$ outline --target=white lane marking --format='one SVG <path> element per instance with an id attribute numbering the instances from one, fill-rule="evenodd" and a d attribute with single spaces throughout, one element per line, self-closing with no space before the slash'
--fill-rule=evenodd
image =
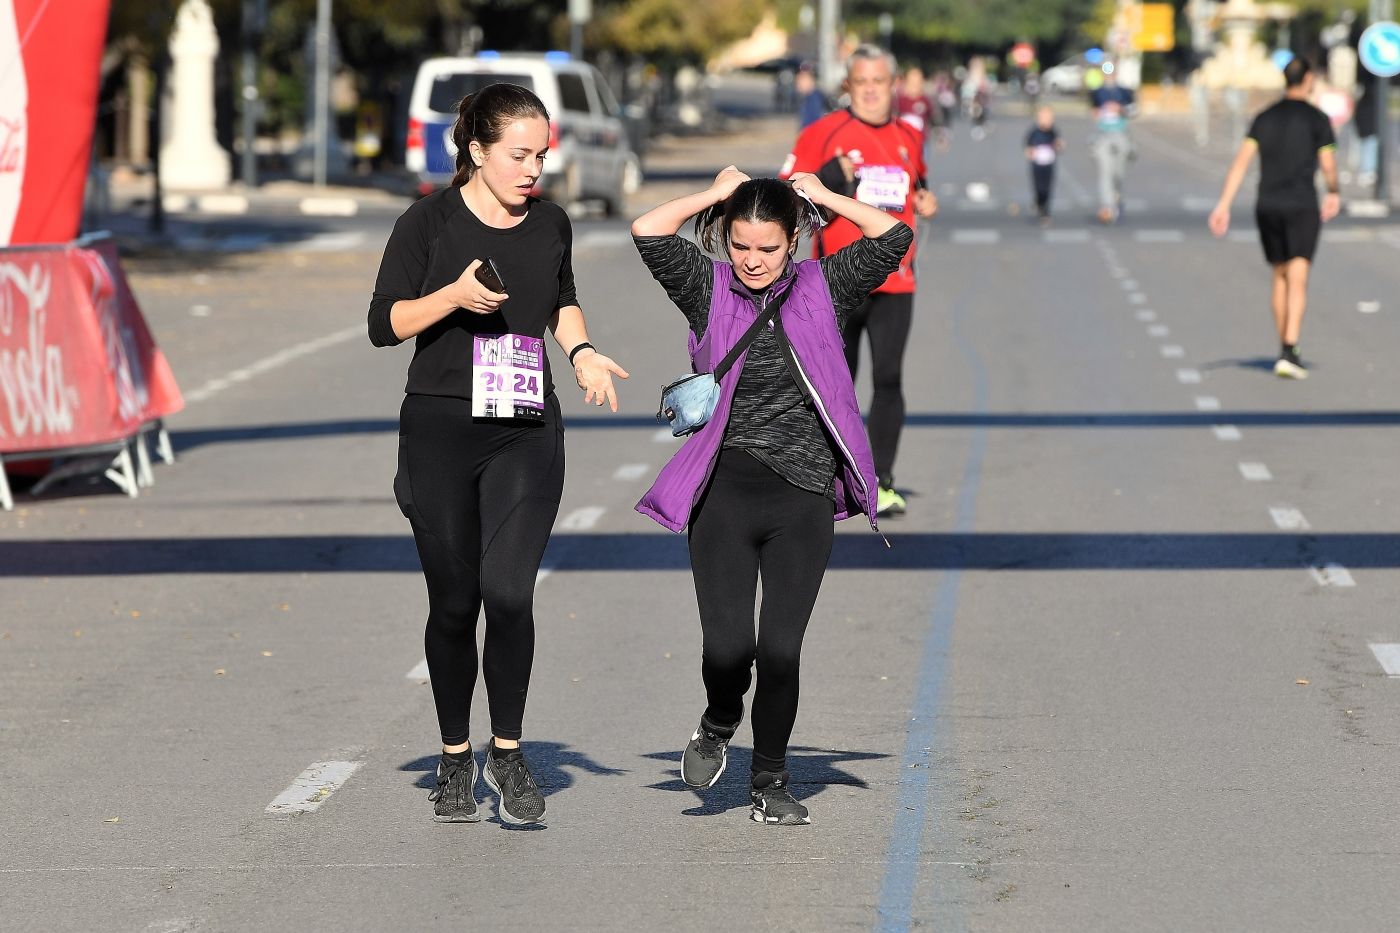
<path id="1" fill-rule="evenodd" d="M 1185 235 L 1183 231 L 1179 230 L 1161 229 L 1163 230 L 1140 230 L 1134 232 L 1134 240 L 1141 243 L 1177 243 L 1185 241 Z"/>
<path id="2" fill-rule="evenodd" d="M 1171 359 L 1184 357 L 1184 348 L 1179 345 L 1168 344 L 1160 346 L 1160 352 L 1162 357 Z"/>
<path id="3" fill-rule="evenodd" d="M 1221 406 L 1219 399 L 1213 396 L 1196 396 L 1194 402 L 1196 409 L 1202 411 L 1216 411 L 1220 410 Z"/>
<path id="4" fill-rule="evenodd" d="M 429 671 L 426 657 L 418 662 L 406 675 L 406 679 L 421 681 L 429 679 Z"/>
<path id="5" fill-rule="evenodd" d="M 1214 198 L 1199 196 L 1189 195 L 1181 198 L 1181 206 L 1184 211 L 1195 213 L 1210 213 L 1217 202 Z"/>
<path id="6" fill-rule="evenodd" d="M 248 380 L 252 376 L 276 368 L 299 358 L 364 335 L 365 331 L 362 324 L 346 328 L 284 349 L 237 370 L 232 371 L 223 377 L 210 380 L 200 387 L 184 394 L 186 403 L 195 403 L 203 401 L 236 383 Z"/>
<path id="7" fill-rule="evenodd" d="M 198 210 L 203 213 L 222 214 L 246 214 L 249 209 L 249 203 L 247 198 L 241 195 L 231 194 L 210 194 L 199 196 L 197 200 Z"/>
<path id="8" fill-rule="evenodd" d="M 1128 301 L 1132 304 L 1139 305 L 1147 303 L 1147 298 L 1145 294 L 1140 292 L 1133 292 L 1128 295 Z"/>
<path id="9" fill-rule="evenodd" d="M 1150 203 L 1145 199 L 1132 197 L 1123 199 L 1123 207 L 1124 211 L 1132 213 L 1140 212 L 1148 209 Z"/>
<path id="10" fill-rule="evenodd" d="M 1125 279 L 1120 282 L 1122 288 L 1127 291 L 1134 291 L 1138 290 L 1138 284 L 1136 280 L 1132 279 Z"/>
<path id="11" fill-rule="evenodd" d="M 1270 516 L 1275 525 L 1282 530 L 1306 530 L 1311 527 L 1301 511 L 1294 507 L 1285 505 L 1278 505 L 1269 507 Z"/>
<path id="12" fill-rule="evenodd" d="M 348 232 L 328 232 L 316 234 L 304 240 L 287 243 L 284 248 L 288 251 L 315 252 L 330 252 L 353 251 L 365 243 L 366 238 L 363 233 L 350 231 Z"/>
<path id="13" fill-rule="evenodd" d="M 1259 462 L 1238 462 L 1238 468 L 1244 480 L 1255 482 L 1263 482 L 1272 481 L 1273 477 L 1266 464 Z"/>
<path id="14" fill-rule="evenodd" d="M 614 248 L 629 245 L 632 241 L 630 231 L 625 230 L 590 230 L 581 235 L 575 242 L 575 248 L 587 249 L 596 248 Z"/>
<path id="15" fill-rule="evenodd" d="M 1143 309 L 1135 312 L 1135 318 L 1141 322 L 1151 322 L 1156 320 L 1157 316 L 1154 310 L 1148 309 Z"/>
<path id="16" fill-rule="evenodd" d="M 1221 425 L 1213 425 L 1212 430 L 1216 439 L 1225 442 L 1232 442 L 1241 440 L 1242 434 L 1236 426 L 1227 424 Z"/>
<path id="17" fill-rule="evenodd" d="M 1042 232 L 1042 240 L 1047 244 L 1081 244 L 1089 242 L 1090 236 L 1088 230 L 1047 230 Z"/>
<path id="18" fill-rule="evenodd" d="M 1387 202 L 1368 199 L 1347 201 L 1346 210 L 1348 216 L 1360 218 L 1373 219 L 1389 217 L 1390 209 Z"/>
<path id="19" fill-rule="evenodd" d="M 265 810 L 270 814 L 286 814 L 315 811 L 362 766 L 362 761 L 329 761 L 313 763 L 294 780 L 291 785 L 273 800 Z"/>
<path id="20" fill-rule="evenodd" d="M 1388 677 L 1400 678 L 1400 644 L 1391 644 L 1373 643 L 1369 646 Z"/>
<path id="21" fill-rule="evenodd" d="M 646 474 L 651 465 L 644 463 L 632 463 L 619 466 L 613 474 L 613 479 L 621 481 L 633 481 L 639 479 Z"/>
<path id="22" fill-rule="evenodd" d="M 1170 330 L 1168 326 L 1161 324 L 1155 324 L 1147 328 L 1147 332 L 1150 337 L 1157 338 L 1164 338 L 1170 335 Z"/>
<path id="23" fill-rule="evenodd" d="M 1355 581 L 1346 567 L 1336 563 L 1328 563 L 1321 566 L 1314 566 L 1309 569 L 1316 582 L 1321 586 L 1328 586 L 1344 588 L 1355 587 Z"/>
<path id="24" fill-rule="evenodd" d="M 953 243 L 963 245 L 994 245 L 1000 242 L 1000 232 L 993 229 L 959 229 L 952 231 L 951 238 Z"/>
<path id="25" fill-rule="evenodd" d="M 670 428 L 662 428 L 653 435 L 653 441 L 659 443 L 667 443 L 678 442 L 682 438 L 675 437 Z"/>
<path id="26" fill-rule="evenodd" d="M 552 574 L 556 568 L 555 564 L 546 562 L 541 564 L 537 572 L 535 581 L 537 586 Z"/>
<path id="27" fill-rule="evenodd" d="M 1196 369 L 1185 368 L 1177 370 L 1176 374 L 1178 381 L 1184 384 L 1198 384 L 1202 382 L 1202 374 Z"/>
<path id="28" fill-rule="evenodd" d="M 579 508 L 570 513 L 561 521 L 559 526 L 561 530 L 579 531 L 593 528 L 606 511 L 605 507 L 595 506 L 588 506 Z"/>
<path id="29" fill-rule="evenodd" d="M 212 314 L 212 308 L 207 305 L 200 304 L 191 306 L 189 313 L 193 316 L 200 317 L 206 317 Z"/>
<path id="30" fill-rule="evenodd" d="M 991 188 L 989 184 L 984 182 L 972 182 L 967 184 L 965 190 L 967 198 L 972 201 L 980 202 L 984 202 L 988 200 L 990 196 Z"/>
<path id="31" fill-rule="evenodd" d="M 1371 242 L 1375 236 L 1373 231 L 1366 229 L 1350 229 L 1333 227 L 1329 226 L 1321 231 L 1321 241 L 1331 243 L 1354 243 Z"/>
<path id="32" fill-rule="evenodd" d="M 311 216 L 333 216 L 346 217 L 355 216 L 358 212 L 359 205 L 353 198 L 345 197 L 304 197 L 299 203 L 300 214 Z"/>
<path id="33" fill-rule="evenodd" d="M 1360 313 L 1369 314 L 1377 313 L 1381 307 L 1381 302 L 1373 300 L 1365 300 L 1358 302 L 1357 308 Z"/>
<path id="34" fill-rule="evenodd" d="M 1247 230 L 1229 230 L 1226 236 L 1227 241 L 1237 243 L 1253 243 L 1257 242 L 1257 234 Z"/>

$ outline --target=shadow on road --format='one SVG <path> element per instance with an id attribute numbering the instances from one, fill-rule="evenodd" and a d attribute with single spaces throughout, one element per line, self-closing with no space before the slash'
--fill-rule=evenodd
<path id="1" fill-rule="evenodd" d="M 891 520 L 884 527 L 891 546 L 869 532 L 838 534 L 830 565 L 833 570 L 980 570 L 990 571 L 1159 570 L 1288 570 L 1334 562 L 1356 569 L 1400 567 L 1400 533 L 1151 533 L 1147 532 L 939 533 L 899 533 Z M 25 539 L 0 541 L 0 578 L 196 574 L 364 573 L 419 573 L 421 567 L 410 535 L 308 536 L 95 539 L 91 540 Z M 558 571 L 684 571 L 690 569 L 685 537 L 664 533 L 556 533 L 545 558 Z"/>
<path id="2" fill-rule="evenodd" d="M 747 778 L 751 769 L 752 749 L 730 745 L 725 776 L 713 787 L 702 792 L 685 784 L 679 777 L 680 751 L 653 752 L 642 756 L 673 765 L 666 770 L 671 779 L 645 785 L 649 789 L 692 794 L 699 803 L 681 812 L 687 816 L 708 816 L 750 806 Z M 789 748 L 788 765 L 791 786 L 806 788 L 799 798 L 816 797 L 831 786 L 845 786 L 868 789 L 869 783 L 837 766 L 846 762 L 861 762 L 890 758 L 889 754 L 794 746 Z"/>

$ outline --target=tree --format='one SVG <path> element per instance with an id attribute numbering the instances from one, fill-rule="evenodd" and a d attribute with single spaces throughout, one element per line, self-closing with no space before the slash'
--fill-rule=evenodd
<path id="1" fill-rule="evenodd" d="M 744 0 L 711 0 L 707 3 L 699 3 L 694 0 L 628 0 L 607 10 L 588 33 L 593 44 L 611 47 L 626 55 L 635 55 L 662 61 L 704 61 L 728 45 L 751 34 L 764 12 L 760 5 Z"/>

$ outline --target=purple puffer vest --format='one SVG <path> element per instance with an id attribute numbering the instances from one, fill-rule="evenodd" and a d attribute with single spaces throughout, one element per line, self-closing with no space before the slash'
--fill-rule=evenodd
<path id="1" fill-rule="evenodd" d="M 793 277 L 792 291 L 779 313 L 804 382 L 820 418 L 835 442 L 840 462 L 834 480 L 835 521 L 863 513 L 870 517 L 871 528 L 878 530 L 875 518 L 877 486 L 873 458 L 846 360 L 830 294 L 817 259 L 791 264 L 790 271 L 770 288 L 764 300 L 780 292 Z M 714 415 L 706 425 L 687 438 L 680 449 L 663 468 L 654 484 L 635 508 L 675 533 L 683 531 L 690 522 L 694 506 L 707 486 L 720 451 L 735 392 L 748 351 L 743 352 L 721 382 L 720 395 Z M 716 261 L 707 328 L 700 340 L 691 332 L 688 344 L 694 372 L 712 372 L 730 348 L 737 343 L 758 313 L 750 292 L 735 280 L 731 264 Z"/>

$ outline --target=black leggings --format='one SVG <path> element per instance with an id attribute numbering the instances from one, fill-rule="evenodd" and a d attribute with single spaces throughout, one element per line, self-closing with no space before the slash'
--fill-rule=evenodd
<path id="1" fill-rule="evenodd" d="M 1032 179 L 1036 208 L 1043 215 L 1049 213 L 1050 204 L 1053 188 L 1055 168 L 1053 164 L 1046 165 L 1032 164 L 1031 169 Z"/>
<path id="2" fill-rule="evenodd" d="M 477 619 L 485 605 L 486 631 L 481 666 L 484 674 L 493 735 L 511 740 L 520 738 L 534 650 L 533 600 L 536 575 L 561 501 L 565 464 L 562 423 L 556 398 L 547 399 L 545 423 L 537 426 L 472 419 L 468 400 L 408 394 L 401 409 L 399 465 L 394 487 L 399 506 L 411 523 L 428 590 L 429 610 L 425 635 L 426 656 L 443 744 L 457 745 L 468 741 L 471 702 L 478 672 Z"/>
<path id="3" fill-rule="evenodd" d="M 753 769 L 781 773 L 797 712 L 801 645 L 832 549 L 834 504 L 830 498 L 794 487 L 743 450 L 723 449 L 713 477 L 690 523 L 689 546 L 703 636 L 702 675 L 709 703 L 704 717 L 718 726 L 736 725 L 742 717 L 743 703 L 756 661 L 757 685 L 752 703 Z M 764 583 L 756 638 L 753 613 L 759 576 Z"/>
<path id="4" fill-rule="evenodd" d="M 867 419 L 867 425 L 877 477 L 881 486 L 893 487 L 893 466 L 905 417 L 905 401 L 902 389 L 902 362 L 912 323 L 913 293 L 874 293 L 847 321 L 843 331 L 846 357 L 852 378 L 857 375 L 862 331 L 869 333 L 872 367 L 873 395 Z"/>

